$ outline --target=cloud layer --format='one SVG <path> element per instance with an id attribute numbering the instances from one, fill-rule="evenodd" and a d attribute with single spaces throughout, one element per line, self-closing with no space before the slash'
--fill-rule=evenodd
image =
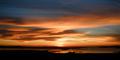
<path id="1" fill-rule="evenodd" d="M 120 29 L 120 25 L 119 17 L 115 17 L 103 18 L 99 16 L 100 17 L 93 16 L 95 17 L 82 16 L 76 17 L 70 16 L 66 16 L 68 17 L 51 18 L 21 18 L 23 19 L 17 18 L 1 18 L 0 25 L 0 36 L 1 42 L 4 42 L 4 43 L 1 43 L 1 45 L 4 45 L 8 42 L 10 41 L 16 41 L 16 45 L 21 46 L 106 46 L 115 45 L 119 45 Z M 97 43 L 105 43 L 103 44 L 97 45 Z M 19 45 L 17 44 L 18 42 L 22 44 Z M 10 45 L 14 45 L 14 44 L 8 44 Z M 51 43 L 52 44 L 47 44 L 47 43 Z M 5 44 L 5 42 L 6 40 L 7 42 Z M 96 44 L 92 44 L 95 43 L 96 42 Z M 85 45 L 80 45 L 83 44 Z M 10 40 L 8 41 L 7 40 Z"/>
<path id="2" fill-rule="evenodd" d="M 120 4 L 119 0 L 24 0 L 1 0 L 0 3 L 0 45 L 8 45 L 27 46 L 103 46 L 120 45 L 119 42 L 120 44 L 119 38 L 120 40 Z"/>

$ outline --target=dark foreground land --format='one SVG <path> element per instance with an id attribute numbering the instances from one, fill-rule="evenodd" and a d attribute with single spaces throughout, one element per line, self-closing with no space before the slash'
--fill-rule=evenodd
<path id="1" fill-rule="evenodd" d="M 111 59 L 118 60 L 115 58 L 119 58 L 120 57 L 119 53 L 113 53 L 99 54 L 76 54 L 72 53 L 62 54 L 56 54 L 45 51 L 33 51 L 27 50 L 29 51 L 25 50 L 26 51 L 21 50 L 23 51 L 0 51 L 0 58 L 7 59 L 14 59 L 18 60 L 19 59 L 23 59 L 23 57 L 30 59 L 34 59 L 45 60 L 70 60 L 68 59 L 73 60 L 78 60 L 83 59 L 87 60 L 85 59 L 90 60 L 94 60 L 92 59 L 99 60 L 97 59 L 102 60 L 106 60 Z"/>
<path id="2" fill-rule="evenodd" d="M 27 48 L 28 49 L 27 51 L 25 47 L 23 48 L 19 47 L 21 48 L 17 47 L 18 50 L 9 50 L 11 47 L 1 47 L 0 50 L 1 48 L 0 53 L 0 58 L 6 59 L 13 58 L 17 60 L 17 59 L 21 59 L 22 57 L 26 57 L 31 59 L 31 58 L 35 60 L 39 59 L 40 60 L 78 60 L 82 59 L 93 60 L 94 59 L 99 60 L 97 59 L 102 60 L 106 60 L 110 59 L 108 60 L 112 59 L 116 60 L 120 60 L 120 59 L 115 59 L 120 57 L 120 52 L 114 53 L 98 53 L 100 54 L 96 53 L 92 53 L 82 54 L 83 53 L 78 54 L 72 53 L 58 54 L 53 53 L 49 52 L 47 51 L 49 50 L 45 50 L 44 49 L 48 49 L 51 49 L 49 48 L 44 48 L 43 50 L 35 50 L 31 50 Z M 13 48 L 17 49 L 16 48 L 16 47 L 12 47 Z M 111 47 L 106 47 L 109 48 Z M 118 48 L 120 47 L 115 47 Z M 5 49 L 7 50 L 4 50 Z"/>

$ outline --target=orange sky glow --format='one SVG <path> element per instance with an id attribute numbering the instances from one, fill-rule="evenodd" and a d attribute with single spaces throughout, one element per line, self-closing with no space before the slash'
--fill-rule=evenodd
<path id="1" fill-rule="evenodd" d="M 11 36 L 4 37 L 0 36 L 0 45 L 3 46 L 40 46 L 38 47 L 45 46 L 52 46 L 61 47 L 78 46 L 108 46 L 119 45 L 120 41 L 116 40 L 116 38 L 112 36 L 94 36 L 89 36 L 90 31 L 84 32 L 67 32 L 66 30 L 78 29 L 87 28 L 93 28 L 105 26 L 110 25 L 119 25 L 120 23 L 119 17 L 110 17 L 103 19 L 103 17 L 101 16 L 70 16 L 68 16 L 66 17 L 51 18 L 23 18 L 24 22 L 19 24 L 13 22 L 9 19 L 6 19 L 2 21 L 0 21 L 0 24 L 6 24 L 18 26 L 20 27 L 6 28 L 6 30 L 12 31 L 11 34 L 14 34 Z M 28 33 L 26 32 L 33 28 L 27 28 L 29 27 L 42 28 L 40 27 L 48 28 L 42 30 L 32 31 Z M 21 38 L 27 36 L 29 36 L 28 37 L 22 40 Z M 49 39 L 51 38 L 56 38 L 54 39 Z M 30 40 L 28 39 L 31 38 Z M 40 39 L 43 38 L 45 39 Z M 1 29 L 3 29 L 2 27 Z M 99 19 L 101 20 L 98 20 Z"/>

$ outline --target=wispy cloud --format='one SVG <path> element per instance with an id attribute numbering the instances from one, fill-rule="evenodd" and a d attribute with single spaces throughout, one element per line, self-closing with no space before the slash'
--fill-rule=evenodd
<path id="1" fill-rule="evenodd" d="M 9 45 L 28 46 L 101 46 L 120 45 L 120 40 L 119 42 L 120 32 L 120 6 L 119 1 L 107 0 L 58 0 L 35 0 L 37 1 L 29 0 L 24 1 L 22 0 L 17 1 L 13 0 L 10 1 L 6 0 L 2 0 L 0 3 L 0 45 Z"/>

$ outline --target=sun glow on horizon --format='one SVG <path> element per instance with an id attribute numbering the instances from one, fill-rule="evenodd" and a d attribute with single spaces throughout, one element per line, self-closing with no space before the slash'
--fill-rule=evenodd
<path id="1" fill-rule="evenodd" d="M 108 42 L 108 44 L 113 42 L 114 44 L 114 38 L 110 37 L 95 37 L 97 38 L 93 37 L 62 37 L 64 38 L 60 38 L 56 40 L 54 45 L 58 47 L 62 47 L 76 45 L 74 46 L 79 45 L 77 46 L 81 45 L 79 46 L 88 45 L 86 46 L 92 45 L 96 45 L 100 44 L 105 43 L 107 44 Z M 77 44 L 74 44 L 75 43 Z M 78 45 L 78 43 L 79 43 L 79 44 Z"/>

